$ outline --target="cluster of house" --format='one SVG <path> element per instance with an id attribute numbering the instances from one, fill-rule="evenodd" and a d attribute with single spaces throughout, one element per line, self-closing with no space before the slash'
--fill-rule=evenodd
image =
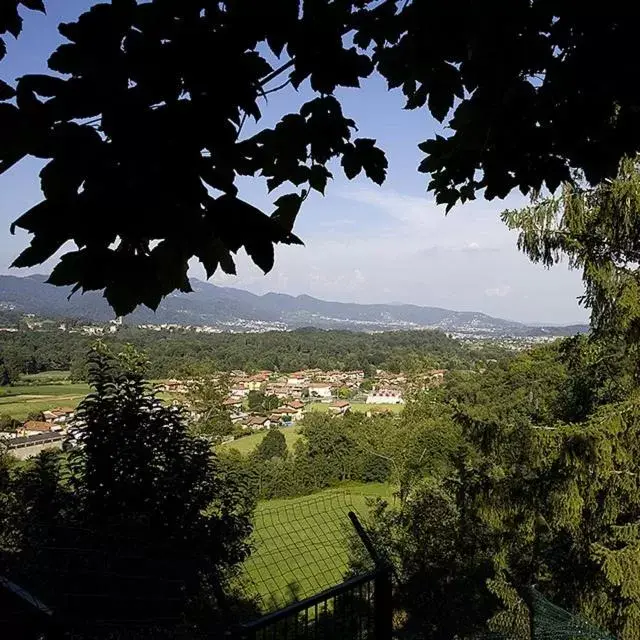
<path id="1" fill-rule="evenodd" d="M 362 391 L 362 384 L 365 379 L 364 371 L 324 371 L 320 369 L 307 369 L 286 374 L 265 370 L 250 374 L 240 370 L 229 371 L 229 393 L 223 404 L 229 411 L 232 422 L 246 429 L 262 429 L 280 425 L 290 425 L 302 419 L 305 408 L 309 403 L 320 402 L 328 404 L 328 410 L 335 415 L 344 415 L 351 407 L 351 402 L 340 397 L 346 388 L 348 397 L 360 396 L 358 402 L 374 405 L 404 404 L 404 390 L 409 386 L 407 377 L 403 374 L 378 370 L 373 381 L 373 388 L 367 392 Z M 281 405 L 272 410 L 248 411 L 247 398 L 252 391 L 260 392 L 267 396 L 275 396 Z M 190 381 L 168 380 L 163 383 L 163 391 L 179 394 L 188 391 Z M 433 370 L 423 375 L 418 384 L 431 386 L 441 383 L 446 370 Z"/>
<path id="2" fill-rule="evenodd" d="M 304 403 L 298 399 L 286 402 L 277 408 L 267 412 L 248 412 L 243 410 L 243 401 L 232 397 L 227 399 L 224 404 L 228 406 L 233 406 L 231 417 L 232 422 L 239 424 L 246 429 L 264 429 L 273 426 L 285 426 L 290 425 L 302 419 L 303 415 Z"/>
<path id="3" fill-rule="evenodd" d="M 75 409 L 68 407 L 58 407 L 53 409 L 42 412 L 43 420 L 26 420 L 14 433 L 2 434 L 12 439 L 19 437 L 28 437 L 38 435 L 45 433 L 61 433 L 65 431 L 66 423 L 74 414 Z"/>
<path id="4" fill-rule="evenodd" d="M 45 448 L 53 446 L 60 447 L 66 430 L 68 420 L 73 417 L 75 409 L 68 407 L 58 407 L 53 409 L 42 412 L 42 420 L 27 420 L 14 432 L 0 434 L 6 440 L 7 446 L 14 456 L 23 459 L 36 455 Z"/>

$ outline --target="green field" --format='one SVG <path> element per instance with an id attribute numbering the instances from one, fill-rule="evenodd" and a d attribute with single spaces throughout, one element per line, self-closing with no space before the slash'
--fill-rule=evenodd
<path id="1" fill-rule="evenodd" d="M 29 413 L 43 411 L 62 406 L 74 408 L 89 391 L 88 385 L 81 383 L 70 383 L 67 378 L 67 372 L 44 372 L 30 376 L 25 376 L 24 381 L 33 383 L 11 386 L 0 389 L 0 413 L 10 415 L 17 419 L 25 419 Z"/>
<path id="2" fill-rule="evenodd" d="M 341 582 L 348 565 L 348 540 L 354 534 L 347 513 L 354 510 L 362 519 L 368 512 L 368 498 L 383 497 L 392 500 L 394 489 L 391 485 L 378 483 L 348 483 L 339 487 L 301 498 L 272 500 L 260 503 L 255 514 L 254 551 L 245 564 L 245 586 L 254 594 L 259 596 L 265 611 L 286 604 L 297 598 L 304 598 Z"/>
<path id="3" fill-rule="evenodd" d="M 238 439 L 231 442 L 220 445 L 220 449 L 235 449 L 239 451 L 243 454 L 247 454 L 251 452 L 256 448 L 266 435 L 266 429 L 265 431 L 252 434 Z M 289 450 L 292 451 L 295 443 L 301 436 L 296 425 L 287 427 L 283 427 L 279 429 L 284 435 Z"/>
<path id="4" fill-rule="evenodd" d="M 399 404 L 378 404 L 378 405 L 362 403 L 354 403 L 350 407 L 351 411 L 362 412 L 366 412 L 370 411 L 373 413 L 389 411 L 393 413 L 400 413 L 405 405 Z M 307 406 L 306 411 L 322 412 L 328 412 L 330 405 L 322 403 L 314 403 Z"/>

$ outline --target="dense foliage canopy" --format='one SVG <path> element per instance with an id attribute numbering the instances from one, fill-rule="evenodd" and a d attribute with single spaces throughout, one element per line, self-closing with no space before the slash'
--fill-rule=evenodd
<path id="1" fill-rule="evenodd" d="M 15 266 L 40 265 L 71 240 L 77 246 L 60 259 L 49 281 L 83 290 L 103 290 L 113 308 L 121 315 L 143 303 L 155 309 L 163 296 L 176 289 L 188 291 L 187 266 L 193 256 L 201 261 L 209 275 L 218 270 L 235 273 L 233 255 L 242 247 L 265 272 L 274 264 L 274 243 L 300 243 L 291 228 L 310 189 L 323 193 L 338 161 L 348 179 L 362 173 L 380 185 L 385 179 L 388 161 L 374 139 L 357 136 L 357 123 L 342 112 L 342 88 L 355 88 L 375 72 L 404 93 L 407 109 L 425 109 L 448 127 L 449 135 L 436 135 L 418 145 L 426 155 L 418 170 L 432 175 L 429 187 L 448 208 L 483 191 L 486 198 L 503 197 L 517 187 L 524 193 L 546 187 L 553 191 L 578 168 L 592 184 L 615 174 L 620 159 L 639 150 L 640 91 L 630 79 L 635 73 L 636 31 L 626 3 L 614 1 L 590 10 L 579 3 L 555 3 L 544 0 L 505 0 L 491 3 L 376 0 L 279 0 L 266 3 L 249 0 L 184 0 L 180 2 L 117 0 L 95 5 L 75 22 L 58 27 L 66 41 L 48 58 L 52 74 L 28 75 L 0 86 L 0 172 L 29 155 L 48 161 L 41 173 L 43 200 L 20 216 L 14 224 L 34 234 L 31 245 L 16 259 Z M 269 92 L 304 88 L 300 110 L 278 116 L 275 126 L 244 127 L 249 117 L 259 123 Z M 270 191 L 281 187 L 269 216 L 240 198 L 237 181 L 241 176 L 260 176 Z M 16 7 L 44 11 L 43 0 L 5 0 L 0 17 L 0 33 L 20 34 L 22 22 Z"/>
<path id="2" fill-rule="evenodd" d="M 319 368 L 325 370 L 364 370 L 368 375 L 377 368 L 408 372 L 436 368 L 473 367 L 504 352 L 500 347 L 489 344 L 480 349 L 471 349 L 437 331 L 394 332 L 375 334 L 366 334 L 343 331 L 301 330 L 290 332 L 271 332 L 260 334 L 198 334 L 191 332 L 156 332 L 131 328 L 104 337 L 105 342 L 120 350 L 125 344 L 132 344 L 146 353 L 150 361 L 150 374 L 153 379 L 173 376 L 192 377 L 202 365 L 225 371 L 240 369 L 250 372 L 264 369 L 287 372 L 308 368 Z M 6 377 L 5 382 L 17 381 L 21 373 L 35 373 L 48 370 L 71 370 L 75 379 L 86 379 L 86 353 L 95 337 L 74 333 L 56 331 L 27 331 L 0 333 L 0 374 Z"/>

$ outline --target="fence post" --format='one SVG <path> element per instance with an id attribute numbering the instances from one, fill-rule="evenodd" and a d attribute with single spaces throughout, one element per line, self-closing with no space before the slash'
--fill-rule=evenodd
<path id="1" fill-rule="evenodd" d="M 374 582 L 374 640 L 391 640 L 393 628 L 392 582 L 390 567 L 381 567 L 377 573 Z"/>
<path id="2" fill-rule="evenodd" d="M 392 578 L 392 567 L 380 556 L 368 534 L 353 511 L 349 511 L 348 515 L 358 535 L 366 548 L 376 567 L 376 575 L 374 581 L 374 640 L 391 640 L 393 628 Z"/>

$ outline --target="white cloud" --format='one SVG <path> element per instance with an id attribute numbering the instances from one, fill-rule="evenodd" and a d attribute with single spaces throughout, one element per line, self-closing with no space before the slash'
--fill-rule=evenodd
<path id="1" fill-rule="evenodd" d="M 302 213 L 306 229 L 301 235 L 306 247 L 277 246 L 274 271 L 265 277 L 245 256 L 239 258 L 238 277 L 216 276 L 214 282 L 247 288 L 257 293 L 280 291 L 296 295 L 304 293 L 325 299 L 361 302 L 402 302 L 484 312 L 497 316 L 527 321 L 552 322 L 584 321 L 586 314 L 577 306 L 576 298 L 582 291 L 579 274 L 569 272 L 562 265 L 548 271 L 532 263 L 516 249 L 516 235 L 505 227 L 498 216 L 502 209 L 522 204 L 518 198 L 494 203 L 479 200 L 454 209 L 448 215 L 430 199 L 379 189 L 359 189 L 313 202 Z M 322 228 L 321 220 L 339 217 L 355 221 L 347 228 Z"/>
<path id="2" fill-rule="evenodd" d="M 508 296 L 511 292 L 512 288 L 508 285 L 502 285 L 497 287 L 485 289 L 485 295 L 489 297 L 503 297 Z"/>

